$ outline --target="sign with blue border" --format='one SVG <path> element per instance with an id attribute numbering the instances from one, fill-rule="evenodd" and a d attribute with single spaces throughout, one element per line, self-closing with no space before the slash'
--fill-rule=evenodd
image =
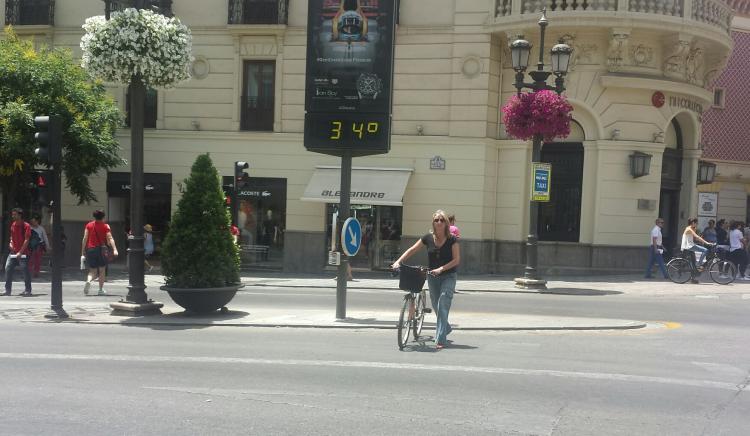
<path id="1" fill-rule="evenodd" d="M 341 243 L 344 254 L 351 257 L 356 255 L 361 245 L 362 230 L 359 222 L 356 218 L 350 217 L 343 224 L 341 232 Z"/>
<path id="2" fill-rule="evenodd" d="M 551 164 L 534 162 L 532 165 L 532 201 L 546 202 L 550 201 L 551 166 Z"/>

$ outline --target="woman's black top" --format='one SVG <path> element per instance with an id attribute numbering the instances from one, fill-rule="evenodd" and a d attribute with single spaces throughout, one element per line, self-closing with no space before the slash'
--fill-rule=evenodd
<path id="1" fill-rule="evenodd" d="M 452 252 L 452 248 L 455 243 L 457 243 L 457 239 L 452 235 L 450 235 L 443 245 L 439 249 L 435 244 L 434 239 L 432 234 L 426 234 L 421 238 L 421 242 L 427 247 L 429 263 L 428 264 L 430 270 L 436 269 L 448 263 L 453 260 Z M 456 271 L 456 267 L 444 270 L 443 273 L 450 273 Z"/>

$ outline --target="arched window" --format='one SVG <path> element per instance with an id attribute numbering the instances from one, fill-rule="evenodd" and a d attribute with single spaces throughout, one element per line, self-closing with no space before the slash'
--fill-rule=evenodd
<path id="1" fill-rule="evenodd" d="M 575 142 L 584 140 L 582 127 L 573 121 L 571 128 L 571 135 L 565 140 L 570 142 L 544 143 L 541 152 L 541 161 L 552 164 L 550 191 L 550 202 L 539 203 L 538 232 L 540 241 L 555 241 L 578 242 L 580 235 L 580 226 L 584 151 L 582 142 Z"/>

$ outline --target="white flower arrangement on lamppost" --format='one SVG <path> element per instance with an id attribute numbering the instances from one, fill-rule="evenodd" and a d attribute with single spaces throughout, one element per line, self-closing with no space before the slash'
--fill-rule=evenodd
<path id="1" fill-rule="evenodd" d="M 143 136 L 146 86 L 165 88 L 173 87 L 190 77 L 190 66 L 193 60 L 191 31 L 176 18 L 165 16 L 147 9 L 147 0 L 124 0 L 118 3 L 135 6 L 114 13 L 109 17 L 99 16 L 88 18 L 83 26 L 85 33 L 81 40 L 82 65 L 92 76 L 107 82 L 118 82 L 129 86 L 131 143 L 131 188 L 130 221 L 132 234 L 128 251 L 129 271 L 128 293 L 125 300 L 109 305 L 117 312 L 140 314 L 159 311 L 163 305 L 148 299 L 144 278 L 143 199 L 144 192 L 143 161 Z M 107 2 L 107 12 L 110 6 Z"/>
<path id="2" fill-rule="evenodd" d="M 192 38 L 190 30 L 176 18 L 169 18 L 146 9 L 128 8 L 121 12 L 114 12 L 110 20 L 106 20 L 104 16 L 89 17 L 82 26 L 86 33 L 82 38 L 80 45 L 83 52 L 82 66 L 94 76 L 108 82 L 117 82 L 129 85 L 137 76 L 146 86 L 170 88 L 190 78 L 190 66 L 193 60 L 192 51 Z"/>

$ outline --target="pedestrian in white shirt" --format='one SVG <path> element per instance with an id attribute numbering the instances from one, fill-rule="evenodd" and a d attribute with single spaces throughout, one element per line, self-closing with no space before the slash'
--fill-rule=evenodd
<path id="1" fill-rule="evenodd" d="M 747 253 L 745 247 L 747 243 L 742 232 L 743 223 L 739 222 L 734 222 L 731 226 L 731 230 L 729 234 L 730 251 L 729 256 L 729 260 L 737 266 L 737 278 L 739 279 L 750 280 L 750 278 L 744 274 L 747 267 L 748 261 Z"/>
<path id="2" fill-rule="evenodd" d="M 644 278 L 652 278 L 652 268 L 655 262 L 658 265 L 664 278 L 667 279 L 668 277 L 667 271 L 664 263 L 663 256 L 662 234 L 661 229 L 664 224 L 663 218 L 659 218 L 655 221 L 655 225 L 651 231 L 650 235 L 649 258 Z"/>

